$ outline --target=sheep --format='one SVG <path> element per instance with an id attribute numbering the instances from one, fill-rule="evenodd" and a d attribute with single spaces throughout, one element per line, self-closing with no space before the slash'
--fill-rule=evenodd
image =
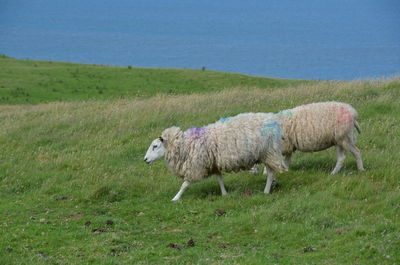
<path id="1" fill-rule="evenodd" d="M 144 158 L 145 162 L 149 164 L 163 157 L 171 171 L 176 175 L 184 180 L 180 190 L 172 200 L 179 200 L 187 187 L 191 184 L 215 174 L 223 196 L 227 194 L 221 175 L 222 172 L 232 172 L 249 169 L 256 163 L 263 163 L 273 172 L 281 172 L 287 170 L 281 152 L 281 134 L 280 125 L 276 115 L 269 113 L 244 113 L 230 118 L 223 118 L 212 124 L 199 128 L 194 127 L 184 131 L 175 126 L 164 130 L 159 138 L 155 139 L 151 144 Z M 272 178 L 266 181 L 265 193 L 270 193 Z"/>
<path id="2" fill-rule="evenodd" d="M 332 101 L 332 102 L 313 103 L 299 106 L 292 109 L 284 110 L 277 113 L 281 124 L 282 133 L 283 137 L 282 152 L 285 158 L 286 167 L 290 167 L 291 155 L 297 150 L 305 152 L 312 152 L 324 150 L 333 146 L 336 147 L 337 162 L 330 174 L 337 174 L 343 166 L 345 158 L 344 152 L 347 151 L 352 153 L 356 160 L 358 171 L 364 171 L 363 164 L 360 151 L 355 145 L 356 138 L 354 134 L 354 129 L 361 133 L 359 125 L 356 119 L 358 115 L 355 109 L 350 105 L 345 103 Z M 267 166 L 264 172 L 270 176 L 274 174 L 272 173 Z M 250 171 L 257 172 L 257 165 Z"/>

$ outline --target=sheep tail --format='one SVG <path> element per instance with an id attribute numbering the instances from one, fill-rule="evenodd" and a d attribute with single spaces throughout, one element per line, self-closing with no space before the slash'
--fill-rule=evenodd
<path id="1" fill-rule="evenodd" d="M 354 121 L 354 125 L 358 133 L 361 134 L 361 130 L 359 125 L 357 121 L 355 119 Z"/>

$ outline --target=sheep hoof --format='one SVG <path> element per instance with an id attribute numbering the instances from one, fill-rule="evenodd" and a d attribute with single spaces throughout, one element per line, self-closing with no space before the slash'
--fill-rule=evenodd
<path id="1" fill-rule="evenodd" d="M 331 172 L 330 174 L 333 175 L 337 174 L 340 170 L 342 168 L 337 169 L 336 166 Z"/>

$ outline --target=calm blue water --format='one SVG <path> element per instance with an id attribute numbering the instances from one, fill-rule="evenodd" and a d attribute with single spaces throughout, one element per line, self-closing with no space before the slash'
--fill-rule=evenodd
<path id="1" fill-rule="evenodd" d="M 400 73 L 400 0 L 247 0 L 114 0 L 0 0 L 0 53 L 10 57 L 126 66 L 180 68 L 200 68 L 204 66 L 208 69 L 274 77 L 312 79 L 340 79 L 349 80 L 393 75 Z"/>

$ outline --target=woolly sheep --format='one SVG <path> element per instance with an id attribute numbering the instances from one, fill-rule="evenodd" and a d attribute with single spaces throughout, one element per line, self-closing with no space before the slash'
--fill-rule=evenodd
<path id="1" fill-rule="evenodd" d="M 315 103 L 303 105 L 277 113 L 281 124 L 283 138 L 282 149 L 282 154 L 284 155 L 286 166 L 289 167 L 292 153 L 297 150 L 305 152 L 313 152 L 323 150 L 336 145 L 337 164 L 330 174 L 336 174 L 343 166 L 345 158 L 344 152 L 347 151 L 352 153 L 356 160 L 358 170 L 364 171 L 360 150 L 355 145 L 355 141 L 354 128 L 359 134 L 361 131 L 356 119 L 358 115 L 355 109 L 348 104 L 339 102 L 329 102 Z M 266 173 L 270 176 L 274 173 L 269 171 L 268 167 L 265 167 Z M 257 172 L 256 165 L 251 171 Z"/>
<path id="2" fill-rule="evenodd" d="M 183 131 L 178 127 L 172 127 L 164 130 L 159 138 L 152 142 L 145 156 L 144 161 L 150 164 L 164 156 L 166 163 L 173 173 L 184 180 L 180 190 L 172 200 L 178 200 L 189 185 L 208 177 L 213 174 L 217 176 L 222 195 L 227 193 L 220 173 L 249 169 L 256 163 L 263 163 L 274 172 L 279 172 L 287 170 L 281 152 L 281 134 L 280 125 L 276 115 L 269 113 L 244 113 L 236 116 L 220 120 L 207 126 L 199 128 L 193 128 Z M 266 183 L 265 192 L 269 193 L 271 187 L 272 177 Z"/>

